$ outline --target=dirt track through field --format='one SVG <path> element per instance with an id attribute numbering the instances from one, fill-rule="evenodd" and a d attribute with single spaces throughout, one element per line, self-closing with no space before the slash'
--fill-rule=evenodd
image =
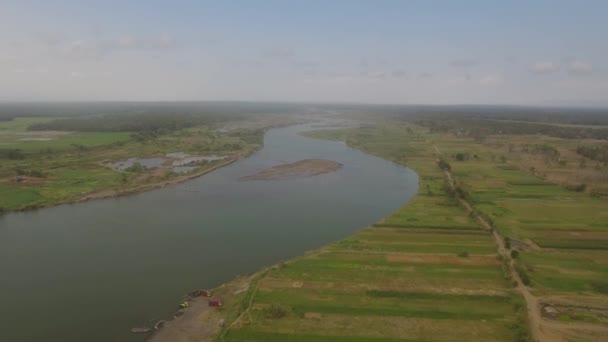
<path id="1" fill-rule="evenodd" d="M 509 271 L 512 278 L 516 283 L 515 289 L 523 295 L 527 305 L 527 309 L 530 333 L 532 341 L 545 342 L 559 342 L 566 341 L 565 336 L 559 332 L 557 328 L 561 325 L 552 321 L 550 325 L 543 322 L 541 314 L 540 300 L 531 293 L 526 285 L 524 285 L 519 275 L 515 270 L 514 261 L 509 252 L 505 247 L 503 239 L 495 229 L 473 209 L 469 202 L 459 197 L 458 199 L 468 213 L 473 213 L 476 220 L 482 228 L 491 231 L 497 245 L 499 254 L 508 261 Z M 452 175 L 449 170 L 443 170 L 451 189 L 455 190 L 455 183 Z M 438 162 L 442 154 L 438 147 L 434 146 Z"/>

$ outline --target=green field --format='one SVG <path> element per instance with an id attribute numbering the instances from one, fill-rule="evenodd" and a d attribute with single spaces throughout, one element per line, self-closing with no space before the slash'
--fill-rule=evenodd
<path id="1" fill-rule="evenodd" d="M 431 134 L 425 128 L 398 121 L 370 124 L 359 128 L 307 132 L 309 137 L 345 141 L 351 146 L 413 168 L 420 177 L 419 193 L 407 205 L 384 219 L 352 236 L 298 258 L 273 267 L 252 284 L 255 288 L 233 314 L 240 317 L 217 338 L 229 341 L 529 341 L 525 303 L 513 286 L 506 260 L 497 254 L 496 244 L 489 231 L 482 229 L 447 190 L 447 181 L 436 162 L 437 154 L 449 162 L 455 182 L 465 200 L 505 238 L 514 252 L 515 268 L 529 283 L 529 287 L 541 304 L 533 308 L 539 315 L 543 305 L 551 305 L 559 310 L 555 320 L 561 324 L 560 333 L 569 341 L 600 341 L 608 322 L 608 201 L 587 191 L 573 191 L 553 177 L 560 174 L 575 175 L 579 164 L 573 162 L 575 145 L 564 139 L 537 136 L 497 137 L 493 139 L 531 146 L 536 143 L 557 145 L 567 162 L 540 165 L 508 144 L 490 144 L 448 134 Z M 593 329 L 579 324 L 593 324 Z M 540 324 L 549 322 L 545 316 Z"/>
<path id="2" fill-rule="evenodd" d="M 79 132 L 57 131 L 32 131 L 27 129 L 33 124 L 49 122 L 57 118 L 37 118 L 18 118 L 8 121 L 0 121 L 0 205 L 0 212 L 50 206 L 62 203 L 72 202 L 102 191 L 125 192 L 136 191 L 144 186 L 168 181 L 179 176 L 168 170 L 141 170 L 137 172 L 116 172 L 103 163 L 137 157 L 141 158 L 161 157 L 170 152 L 186 152 L 194 155 L 207 154 L 234 155 L 250 153 L 261 145 L 263 133 L 261 129 L 250 130 L 246 129 L 235 130 L 229 133 L 219 133 L 210 126 L 197 126 L 179 130 L 143 135 L 139 132 Z M 210 162 L 198 168 L 197 173 L 215 166 L 220 162 Z"/>
<path id="3" fill-rule="evenodd" d="M 436 163 L 429 137 L 407 126 L 385 126 L 377 128 L 314 132 L 306 134 L 317 137 L 346 140 L 353 146 L 397 162 L 406 163 L 419 173 L 421 182 L 419 194 L 406 206 L 374 225 L 352 236 L 320 249 L 304 257 L 286 262 L 272 268 L 257 283 L 251 306 L 244 316 L 218 339 L 228 341 L 465 341 L 469 340 L 509 341 L 526 339 L 525 306 L 511 285 L 490 233 L 479 228 L 454 199 L 449 197 L 444 190 L 444 178 Z"/>
<path id="4" fill-rule="evenodd" d="M 519 250 L 517 271 L 529 280 L 529 287 L 542 303 L 558 308 L 560 321 L 569 322 L 568 338 L 595 341 L 596 337 L 585 330 L 577 331 L 575 323 L 581 321 L 607 327 L 608 299 L 608 201 L 604 198 L 594 196 L 592 191 L 572 191 L 567 184 L 576 174 L 583 182 L 589 170 L 581 167 L 580 156 L 575 156 L 576 144 L 566 139 L 532 136 L 516 137 L 504 136 L 495 139 L 510 142 L 510 149 L 490 144 L 482 144 L 466 138 L 444 135 L 435 141 L 445 157 L 449 158 L 453 173 L 470 197 L 470 202 L 491 222 L 501 235 L 510 239 L 514 248 Z M 558 163 L 516 152 L 518 144 L 529 147 L 541 143 L 545 146 L 553 146 L 559 149 L 563 160 Z M 464 151 L 479 157 L 461 161 L 449 157 Z M 602 172 L 598 165 L 592 172 Z M 591 183 L 594 187 L 602 183 Z"/>

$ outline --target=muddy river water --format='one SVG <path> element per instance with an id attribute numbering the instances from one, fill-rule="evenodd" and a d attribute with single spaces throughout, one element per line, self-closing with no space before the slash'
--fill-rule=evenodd
<path id="1" fill-rule="evenodd" d="M 417 192 L 418 180 L 414 172 L 406 168 L 350 148 L 343 143 L 311 139 L 298 135 L 299 131 L 311 129 L 309 124 L 269 130 L 266 134 L 264 148 L 250 157 L 196 179 L 174 186 L 122 198 L 98 200 L 22 213 L 0 216 L 0 341 L 142 341 L 143 337 L 130 334 L 131 327 L 146 325 L 152 320 L 169 318 L 184 294 L 195 288 L 214 287 L 240 274 L 247 274 L 269 265 L 342 238 L 376 221 L 406 203 Z M 272 181 L 238 181 L 243 177 L 276 165 L 314 158 L 332 160 L 344 165 L 339 171 L 312 177 Z"/>

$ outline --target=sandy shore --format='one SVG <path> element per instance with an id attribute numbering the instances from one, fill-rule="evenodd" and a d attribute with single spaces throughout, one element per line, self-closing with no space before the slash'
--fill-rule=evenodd
<path id="1" fill-rule="evenodd" d="M 198 297 L 189 300 L 190 307 L 178 310 L 176 314 L 172 319 L 167 321 L 156 331 L 148 338 L 148 341 L 155 342 L 190 342 L 195 341 L 199 342 L 212 341 L 215 336 L 221 331 L 224 323 L 230 324 L 227 318 L 237 313 L 237 308 L 250 289 L 250 285 L 255 277 L 266 270 L 265 269 L 248 276 L 240 276 L 212 290 L 213 295 L 212 298 L 220 299 L 223 303 L 222 307 L 210 307 L 208 303 L 209 298 L 205 297 Z"/>
<path id="2" fill-rule="evenodd" d="M 268 180 L 291 179 L 299 177 L 307 177 L 338 171 L 343 165 L 334 161 L 319 159 L 305 159 L 293 163 L 283 164 L 272 167 L 261 171 L 253 175 L 247 176 L 240 179 L 244 181 L 251 180 Z"/>

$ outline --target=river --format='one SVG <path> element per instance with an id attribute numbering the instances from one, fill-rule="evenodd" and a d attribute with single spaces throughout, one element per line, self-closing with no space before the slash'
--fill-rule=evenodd
<path id="1" fill-rule="evenodd" d="M 169 318 L 184 294 L 193 289 L 214 287 L 239 275 L 254 272 L 262 267 L 303 253 L 346 236 L 380 219 L 406 203 L 417 192 L 418 176 L 409 169 L 350 148 L 345 143 L 311 139 L 298 135 L 299 131 L 311 129 L 311 124 L 269 130 L 265 135 L 263 148 L 252 156 L 193 180 L 174 186 L 121 198 L 98 200 L 28 212 L 8 214 L 0 217 L 0 341 L 101 341 L 141 341 L 143 337 L 130 334 L 131 327 L 151 324 L 151 320 Z M 313 177 L 272 181 L 238 181 L 243 177 L 275 165 L 308 158 L 320 158 L 336 161 L 344 165 L 340 171 Z"/>

